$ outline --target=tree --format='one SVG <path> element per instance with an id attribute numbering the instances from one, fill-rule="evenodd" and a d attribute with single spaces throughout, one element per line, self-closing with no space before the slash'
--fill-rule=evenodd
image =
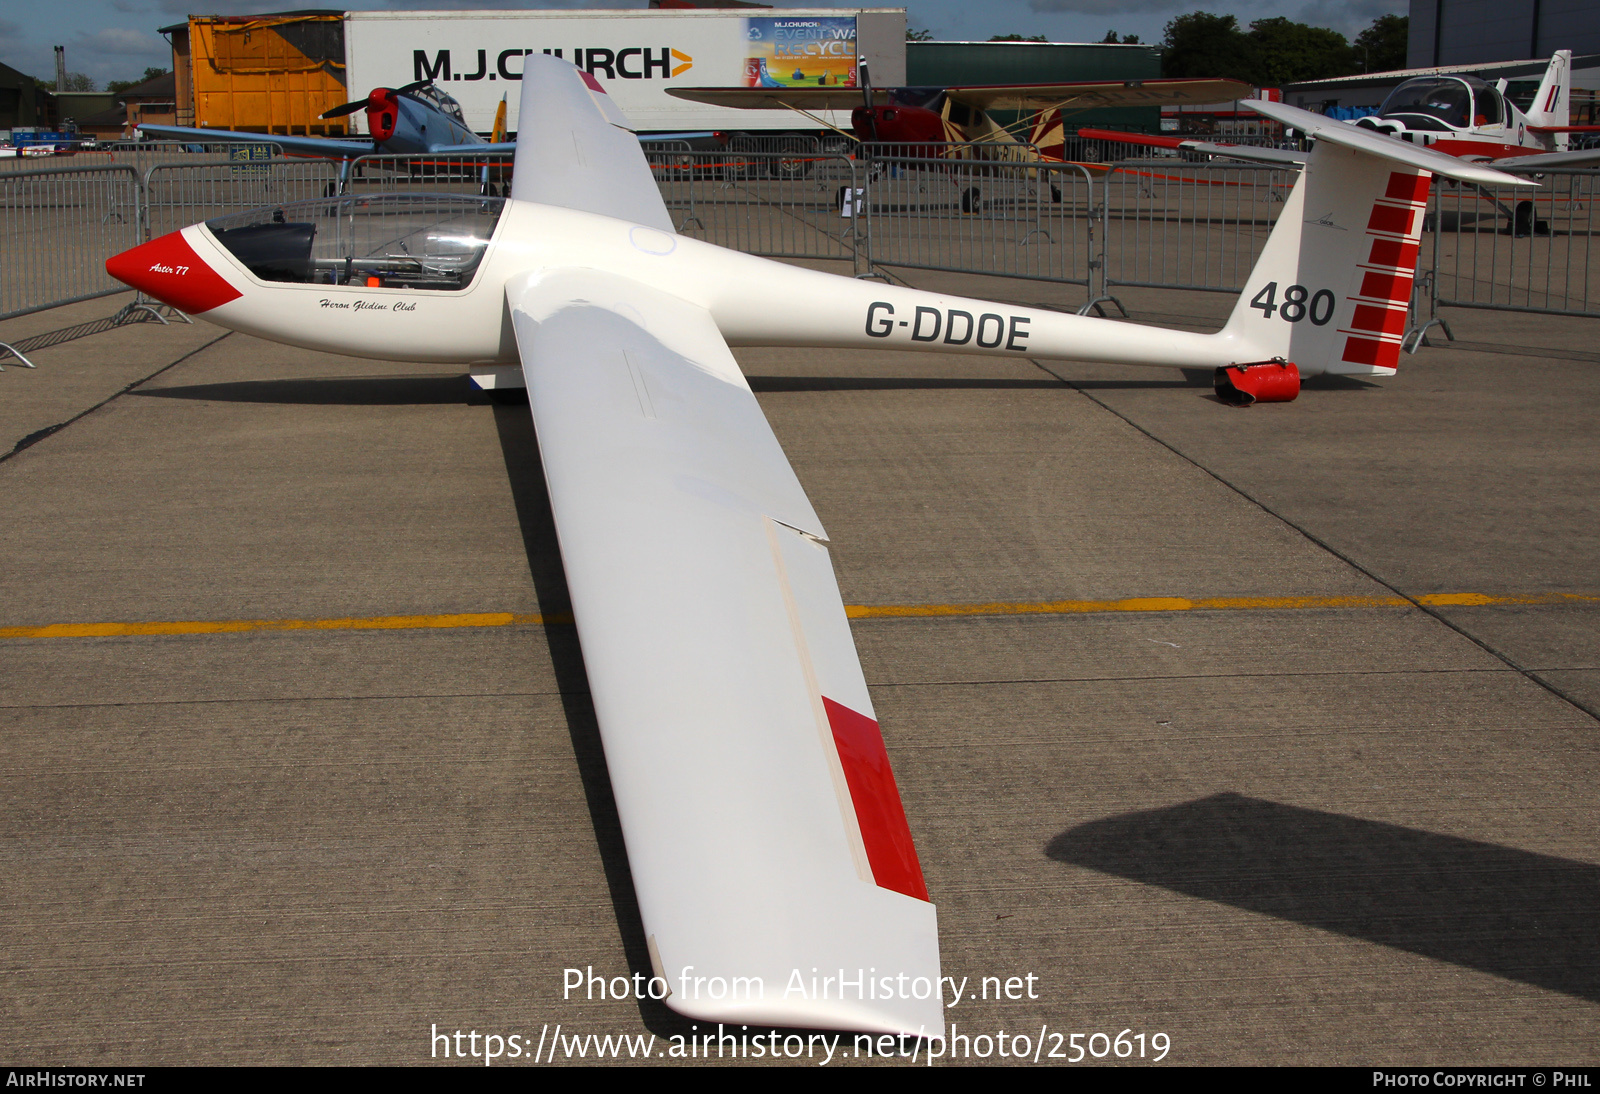
<path id="1" fill-rule="evenodd" d="M 126 80 L 108 81 L 105 90 L 114 93 L 119 93 L 145 82 L 166 74 L 169 70 L 159 67 L 147 67 L 142 77 L 132 80 Z"/>
<path id="2" fill-rule="evenodd" d="M 1359 63 L 1355 53 L 1342 35 L 1335 31 L 1294 22 L 1283 16 L 1252 21 L 1249 37 L 1256 47 L 1258 83 L 1262 86 L 1278 87 L 1288 83 L 1350 75 L 1359 71 Z"/>
<path id="3" fill-rule="evenodd" d="M 1175 18 L 1166 25 L 1162 68 L 1163 75 L 1171 77 L 1230 78 L 1256 84 L 1260 65 L 1255 44 L 1239 27 L 1233 15 L 1220 16 L 1198 11 Z"/>
<path id="4" fill-rule="evenodd" d="M 906 41 L 911 42 L 922 42 L 932 40 L 934 36 L 932 31 L 927 29 L 912 29 L 908 27 L 906 34 Z"/>
<path id="5" fill-rule="evenodd" d="M 89 75 L 79 72 L 70 72 L 66 74 L 65 92 L 91 92 L 97 90 L 96 81 Z M 54 93 L 57 89 L 53 81 L 35 78 L 35 84 L 38 89 L 45 92 Z"/>
<path id="6" fill-rule="evenodd" d="M 1354 46 L 1364 72 L 1389 71 L 1406 68 L 1409 21 L 1406 15 L 1388 14 L 1379 17 L 1357 37 Z"/>
<path id="7" fill-rule="evenodd" d="M 1012 34 L 1002 35 L 992 37 L 987 41 L 994 42 L 1047 42 L 1050 40 L 1046 35 L 1042 34 L 1025 37 L 1019 34 L 1013 33 Z"/>
<path id="8" fill-rule="evenodd" d="M 1253 21 L 1248 32 L 1241 31 L 1234 16 L 1196 12 L 1176 18 L 1167 24 L 1163 52 L 1163 75 L 1176 77 L 1233 78 L 1259 86 L 1274 87 L 1293 82 L 1349 75 L 1360 71 L 1359 56 L 1342 35 L 1332 30 L 1298 23 L 1281 16 Z"/>
<path id="9" fill-rule="evenodd" d="M 1117 32 L 1114 29 L 1109 31 L 1101 44 L 1140 44 L 1140 39 L 1138 35 L 1124 35 L 1119 39 Z"/>

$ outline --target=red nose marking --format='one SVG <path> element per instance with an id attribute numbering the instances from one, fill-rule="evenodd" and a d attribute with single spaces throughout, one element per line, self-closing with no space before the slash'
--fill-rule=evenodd
<path id="1" fill-rule="evenodd" d="M 189 245 L 180 232 L 174 232 L 111 257 L 106 262 L 107 272 L 113 277 L 188 314 L 200 314 L 239 297 L 241 293 L 206 264 Z"/>

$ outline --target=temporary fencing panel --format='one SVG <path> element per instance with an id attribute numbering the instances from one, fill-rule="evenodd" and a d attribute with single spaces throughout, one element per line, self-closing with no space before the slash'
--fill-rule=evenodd
<path id="1" fill-rule="evenodd" d="M 1534 177 L 1543 183 L 1538 191 L 1484 188 L 1436 182 L 1428 225 L 1433 229 L 1431 299 L 1434 307 L 1484 308 L 1600 317 L 1600 281 L 1589 267 L 1598 228 L 1594 204 L 1600 196 L 1600 170 L 1550 170 Z"/>
<path id="2" fill-rule="evenodd" d="M 0 319 L 127 290 L 105 272 L 105 258 L 141 242 L 139 179 L 132 167 L 94 166 L 0 173 L 0 239 L 4 240 L 5 261 L 0 264 Z"/>
<path id="3" fill-rule="evenodd" d="M 391 192 L 453 194 L 472 194 L 482 196 L 506 196 L 509 192 L 513 156 L 510 152 L 474 155 L 415 155 L 373 154 L 360 157 L 352 162 L 346 174 L 345 191 L 354 194 Z"/>
<path id="4" fill-rule="evenodd" d="M 858 188 L 856 163 L 847 157 L 808 150 L 784 152 L 703 152 L 656 150 L 647 155 L 674 224 L 680 233 L 725 247 L 764 256 L 858 261 L 858 220 L 843 214 L 845 194 Z"/>
<path id="5" fill-rule="evenodd" d="M 867 224 L 870 262 L 875 266 L 948 270 L 1090 286 L 1099 258 L 1095 249 L 1095 186 L 1089 169 L 1080 164 L 940 160 L 900 156 L 868 160 L 860 212 Z"/>
<path id="6" fill-rule="evenodd" d="M 1105 180 L 1104 221 L 1108 287 L 1117 285 L 1240 292 L 1298 176 L 1298 171 L 1221 161 L 1203 164 L 1160 159 L 1117 163 Z"/>
<path id="7" fill-rule="evenodd" d="M 211 218 L 256 207 L 337 194 L 342 170 L 338 163 L 318 160 L 257 160 L 229 158 L 156 164 L 144 174 L 148 237 L 156 237 Z"/>

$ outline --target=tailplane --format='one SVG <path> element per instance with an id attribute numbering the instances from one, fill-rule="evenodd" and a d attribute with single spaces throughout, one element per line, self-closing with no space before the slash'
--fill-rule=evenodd
<path id="1" fill-rule="evenodd" d="M 1315 145 L 1224 330 L 1256 359 L 1294 362 L 1302 374 L 1392 375 L 1398 366 L 1432 173 L 1495 186 L 1535 185 L 1500 172 L 1283 104 L 1251 100 L 1245 104 L 1314 138 Z"/>

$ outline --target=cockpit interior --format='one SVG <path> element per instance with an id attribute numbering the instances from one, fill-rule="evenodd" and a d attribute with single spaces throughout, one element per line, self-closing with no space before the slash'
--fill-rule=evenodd
<path id="1" fill-rule="evenodd" d="M 268 281 L 310 284 L 400 288 L 435 291 L 461 291 L 470 285 L 493 235 L 505 205 L 504 199 L 461 195 L 392 194 L 304 201 L 266 207 L 207 221 L 206 225 L 216 239 L 257 277 Z"/>

